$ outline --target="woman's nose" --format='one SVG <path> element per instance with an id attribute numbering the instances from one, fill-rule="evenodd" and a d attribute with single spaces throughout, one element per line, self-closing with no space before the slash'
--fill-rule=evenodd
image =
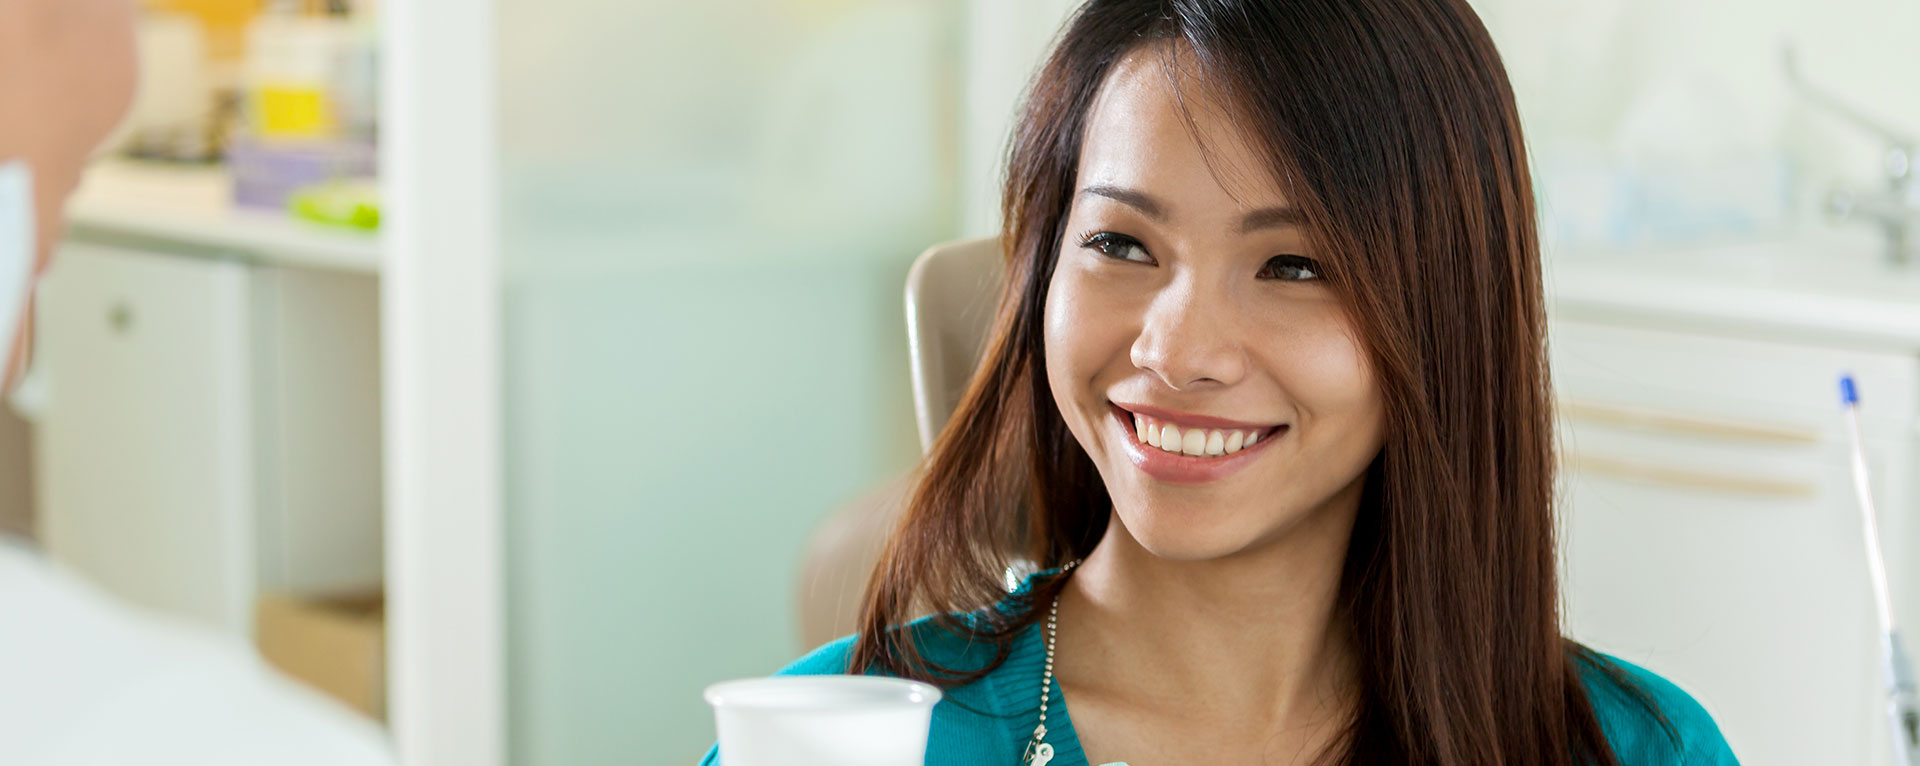
<path id="1" fill-rule="evenodd" d="M 1232 385 L 1245 376 L 1248 364 L 1226 297 L 1189 288 L 1170 289 L 1158 296 L 1150 306 L 1130 353 L 1131 362 L 1137 367 L 1153 372 L 1169 386 L 1177 390 L 1187 390 L 1211 384 Z"/>

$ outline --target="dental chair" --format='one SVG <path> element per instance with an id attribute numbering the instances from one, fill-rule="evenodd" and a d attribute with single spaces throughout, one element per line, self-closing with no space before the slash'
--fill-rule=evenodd
<path id="1" fill-rule="evenodd" d="M 1005 270 L 998 237 L 951 242 L 935 246 L 918 257 L 908 275 L 905 293 L 911 375 L 918 432 L 924 455 L 953 412 L 979 362 L 992 322 Z M 803 559 L 799 593 L 803 649 L 809 649 L 855 631 L 866 583 L 917 479 L 917 470 L 891 479 L 830 516 L 812 536 Z"/>

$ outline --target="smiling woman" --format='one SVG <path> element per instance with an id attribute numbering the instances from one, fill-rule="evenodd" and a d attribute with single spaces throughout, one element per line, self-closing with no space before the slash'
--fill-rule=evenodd
<path id="1" fill-rule="evenodd" d="M 1241 553 L 1269 558 L 1303 582 L 1340 567 L 1368 464 L 1382 451 L 1384 425 L 1382 398 L 1344 301 L 1326 280 L 1305 220 L 1229 102 L 1209 87 L 1191 44 L 1163 40 L 1134 48 L 1116 63 L 1088 110 L 1065 232 L 1085 232 L 1060 242 L 1046 294 L 1043 345 L 1050 396 L 1073 437 L 1095 465 L 1120 524 L 1110 526 L 1099 548 L 1129 547 L 1140 559 L 1197 562 Z M 1103 550 L 1079 576 L 1095 580 L 1109 551 Z M 1232 436 L 1241 437 L 1232 456 L 1224 448 Z"/>
<path id="2" fill-rule="evenodd" d="M 1004 197 L 1007 274 L 999 319 L 974 382 L 938 440 L 869 590 L 860 634 L 819 649 L 786 672 L 887 674 L 925 680 L 948 689 L 934 713 L 927 763 L 1073 765 L 1123 758 L 1138 764 L 1717 764 L 1734 762 L 1712 719 L 1686 694 L 1660 677 L 1567 640 L 1560 634 L 1553 511 L 1554 456 L 1538 249 L 1525 149 L 1510 88 L 1487 33 L 1463 0 L 1091 0 L 1075 16 L 1036 79 L 1015 134 Z M 1043 568 L 1008 595 L 1003 571 L 1023 558 Z"/>

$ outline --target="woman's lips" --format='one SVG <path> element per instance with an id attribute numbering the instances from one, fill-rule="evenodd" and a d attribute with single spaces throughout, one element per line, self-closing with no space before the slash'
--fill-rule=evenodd
<path id="1" fill-rule="evenodd" d="M 1142 442 L 1136 434 L 1135 424 L 1136 413 L 1110 403 L 1113 424 L 1118 428 L 1130 462 L 1153 478 L 1173 483 L 1196 484 L 1218 480 L 1238 472 L 1250 464 L 1274 442 L 1287 433 L 1289 426 L 1249 427 L 1257 433 L 1254 443 L 1229 454 L 1215 456 L 1179 454 Z M 1224 424 L 1231 421 L 1209 420 Z M 1203 427 L 1213 423 L 1198 423 Z M 1189 422 L 1199 419 L 1188 417 Z"/>
<path id="2" fill-rule="evenodd" d="M 1109 401 L 1110 406 L 1116 407 L 1130 413 L 1144 416 L 1165 422 L 1171 422 L 1184 428 L 1188 426 L 1211 429 L 1263 430 L 1273 428 L 1274 424 L 1251 423 L 1188 413 L 1154 407 L 1149 405 Z"/>

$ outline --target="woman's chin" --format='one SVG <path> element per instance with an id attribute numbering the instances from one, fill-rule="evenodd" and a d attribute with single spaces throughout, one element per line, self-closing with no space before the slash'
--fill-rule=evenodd
<path id="1" fill-rule="evenodd" d="M 1123 514 L 1119 519 L 1125 531 L 1140 548 L 1160 559 L 1176 561 L 1204 561 L 1227 557 L 1245 550 L 1253 541 L 1254 536 L 1245 534 L 1229 525 L 1221 523 L 1197 523 L 1189 518 L 1176 518 L 1169 515 L 1158 515 L 1145 518 L 1126 518 Z"/>

